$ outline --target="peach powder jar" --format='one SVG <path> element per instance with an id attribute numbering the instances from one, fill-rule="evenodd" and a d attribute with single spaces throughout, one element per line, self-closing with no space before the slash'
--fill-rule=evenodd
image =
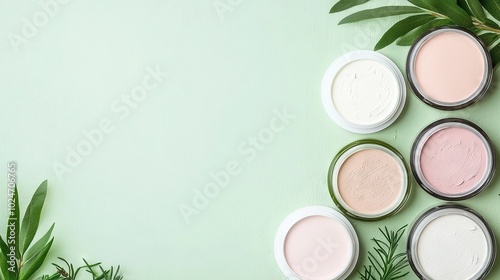
<path id="1" fill-rule="evenodd" d="M 383 142 L 372 139 L 366 139 L 353 142 L 342 149 L 333 160 L 329 170 L 328 179 L 329 190 L 333 200 L 340 210 L 350 217 L 362 220 L 377 220 L 395 214 L 402 208 L 410 193 L 409 176 L 407 167 L 401 154 L 393 147 Z"/>
<path id="2" fill-rule="evenodd" d="M 485 45 L 476 35 L 465 29 L 457 27 L 443 27 L 429 31 L 418 39 L 410 49 L 407 59 L 407 76 L 411 87 L 417 97 L 432 107 L 444 110 L 457 110 L 468 106 L 479 100 L 487 91 L 492 79 L 492 61 L 489 53 Z"/>

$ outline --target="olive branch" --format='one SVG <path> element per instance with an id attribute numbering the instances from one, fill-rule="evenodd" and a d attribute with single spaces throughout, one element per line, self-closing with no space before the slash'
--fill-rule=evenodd
<path id="1" fill-rule="evenodd" d="M 352 14 L 342 19 L 338 25 L 378 18 L 402 15 L 408 16 L 398 21 L 384 33 L 373 49 L 377 50 L 381 49 L 395 42 L 400 46 L 409 46 L 419 37 L 427 31 L 433 28 L 449 25 L 457 25 L 468 29 L 476 34 L 485 44 L 489 49 L 494 65 L 500 63 L 500 26 L 498 23 L 500 20 L 500 2 L 497 0 L 406 0 L 412 5 L 390 6 L 384 6 L 372 9 L 363 10 Z M 340 0 L 331 8 L 330 13 L 337 13 L 368 2 L 371 0 Z"/>

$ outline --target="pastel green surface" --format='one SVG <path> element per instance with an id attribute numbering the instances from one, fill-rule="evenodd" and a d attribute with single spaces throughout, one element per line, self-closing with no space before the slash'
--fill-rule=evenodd
<path id="1" fill-rule="evenodd" d="M 77 263 L 82 258 L 122 266 L 126 280 L 153 279 L 284 279 L 274 259 L 273 246 L 275 232 L 283 219 L 296 208 L 312 205 L 334 206 L 327 189 L 327 173 L 330 162 L 341 147 L 363 137 L 343 130 L 329 119 L 321 104 L 320 87 L 323 73 L 334 59 L 349 51 L 372 48 L 385 30 L 394 22 L 394 18 L 337 26 L 339 20 L 352 11 L 328 15 L 333 2 L 220 0 L 216 1 L 68 1 L 35 33 L 15 51 L 10 41 L 13 33 L 21 36 L 25 17 L 30 21 L 42 9 L 36 1 L 16 2 L 1 0 L 0 5 L 0 119 L 1 137 L 0 162 L 6 169 L 0 172 L 0 181 L 6 182 L 7 161 L 17 161 L 21 204 L 25 207 L 36 187 L 45 179 L 49 179 L 49 192 L 41 223 L 42 231 L 56 221 L 54 246 L 44 271 L 53 271 L 49 264 L 59 255 Z M 395 123 L 383 131 L 369 136 L 391 143 L 408 160 L 413 139 L 429 122 L 446 117 L 460 117 L 473 121 L 486 131 L 500 151 L 499 71 L 496 72 L 491 91 L 479 103 L 458 112 L 445 112 L 430 108 L 409 93 L 405 110 Z M 367 261 L 365 252 L 373 245 L 369 241 L 383 225 L 393 229 L 412 222 L 419 213 L 441 202 L 414 185 L 414 190 L 406 207 L 396 216 L 377 222 L 352 221 L 360 237 L 362 253 L 358 268 Z M 500 231 L 499 180 L 497 175 L 491 185 L 480 195 L 462 203 L 480 212 L 498 235 Z M 64 164 L 69 149 L 74 149 L 86 139 L 82 131 L 97 129 L 101 125 L 108 132 L 69 173 L 58 176 L 52 166 L 57 162 Z M 187 224 L 178 207 L 192 207 L 196 194 L 212 181 L 211 174 L 226 169 L 232 172 L 226 187 L 212 194 L 207 206 L 193 213 Z M 137 89 L 149 75 L 148 68 L 170 73 L 168 77 L 156 76 L 159 84 L 141 96 Z M 403 69 L 408 48 L 391 46 L 381 51 Z M 144 100 L 125 105 L 132 90 Z M 495 265 L 490 279 L 500 278 L 500 265 Z M 0 209 L 6 209 L 6 199 L 0 199 Z M 259 136 L 266 141 L 254 142 Z"/>

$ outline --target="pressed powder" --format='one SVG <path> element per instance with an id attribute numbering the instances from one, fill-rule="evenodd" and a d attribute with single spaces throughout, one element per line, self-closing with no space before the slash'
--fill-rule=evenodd
<path id="1" fill-rule="evenodd" d="M 357 260 L 359 248 L 357 236 L 351 224 L 341 214 L 330 208 L 317 206 L 298 209 L 288 216 L 281 225 L 276 236 L 275 245 L 275 253 L 278 264 L 285 275 L 290 279 L 321 280 L 344 279 L 352 272 Z"/>
<path id="2" fill-rule="evenodd" d="M 446 205 L 432 208 L 419 218 L 410 232 L 408 243 L 408 251 L 410 263 L 415 272 L 422 278 L 438 280 L 443 279 L 483 279 L 492 267 L 496 253 L 495 240 L 490 228 L 478 214 L 467 208 L 456 205 Z"/>
<path id="3" fill-rule="evenodd" d="M 433 30 L 425 34 L 415 42 L 408 55 L 407 72 L 411 87 L 420 99 L 432 106 L 440 109 L 451 110 L 463 108 L 473 103 L 483 96 L 490 84 L 492 73 L 491 58 L 485 46 L 477 36 L 465 29 L 452 27 L 446 27 Z"/>
<path id="4" fill-rule="evenodd" d="M 446 119 L 434 123 L 424 129 L 415 142 L 412 151 L 412 169 L 417 181 L 425 190 L 442 199 L 453 200 L 464 199 L 476 194 L 489 183 L 493 175 L 494 169 L 494 154 L 489 140 L 485 133 L 479 128 L 470 122 L 460 119 Z"/>
<path id="5" fill-rule="evenodd" d="M 369 220 L 383 217 L 400 209 L 408 196 L 409 192 L 407 169 L 399 153 L 393 148 L 382 142 L 368 139 L 352 143 L 342 149 L 332 163 L 328 177 L 330 192 L 335 203 L 347 214 L 356 218 Z"/>
<path id="6" fill-rule="evenodd" d="M 394 63 L 384 56 L 375 52 L 367 51 L 357 51 L 346 54 L 334 61 L 325 74 L 322 85 L 322 98 L 325 109 L 331 118 L 342 127 L 350 131 L 358 133 L 372 133 L 383 129 L 395 121 L 403 109 L 406 97 L 406 88 L 403 76 Z"/>

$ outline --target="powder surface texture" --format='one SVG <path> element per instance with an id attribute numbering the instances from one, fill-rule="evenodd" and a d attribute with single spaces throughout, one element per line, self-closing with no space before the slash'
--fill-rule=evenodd
<path id="1" fill-rule="evenodd" d="M 343 223 L 336 219 L 323 216 L 311 216 L 298 221 L 289 231 L 286 237 L 284 246 L 285 258 L 291 269 L 303 278 L 313 280 L 328 280 L 333 279 L 341 275 L 349 266 L 352 260 L 354 252 L 354 245 L 351 237 L 346 227 Z"/>
<path id="2" fill-rule="evenodd" d="M 450 127 L 438 131 L 431 135 L 422 148 L 420 159 L 420 165 L 423 175 L 433 189 L 445 194 L 458 194 L 466 192 L 476 187 L 486 173 L 487 163 L 487 150 L 484 144 L 478 136 L 468 129 L 459 127 Z"/>
<path id="3" fill-rule="evenodd" d="M 477 223 L 471 219 L 465 216 L 457 214 L 452 214 L 439 217 L 429 223 L 423 230 L 418 241 L 417 248 L 418 259 L 423 269 L 430 278 L 436 280 L 462 280 L 469 279 L 483 267 L 487 259 L 487 240 L 485 234 Z"/>
<path id="4" fill-rule="evenodd" d="M 449 103 L 463 101 L 470 97 L 479 87 L 485 75 L 485 63 L 481 49 L 475 41 L 465 34 L 454 32 L 444 32 L 431 38 L 422 45 L 415 58 L 414 70 L 416 75 L 416 81 L 425 94 L 432 99 L 442 102 Z"/>
<path id="5" fill-rule="evenodd" d="M 356 60 L 346 65 L 339 71 L 334 80 L 332 87 L 332 98 L 334 106 L 341 116 L 350 122 L 359 125 L 369 125 L 376 124 L 391 117 L 396 110 L 399 103 L 399 86 L 396 76 L 386 66 L 379 62 L 365 59 L 366 60 Z"/>
<path id="6" fill-rule="evenodd" d="M 348 157 L 339 169 L 337 181 L 340 196 L 347 205 L 359 213 L 368 214 L 377 214 L 382 213 L 396 206 L 400 200 L 404 191 L 403 171 L 397 161 L 389 154 L 384 151 L 377 149 L 365 149 L 356 152 Z"/>

